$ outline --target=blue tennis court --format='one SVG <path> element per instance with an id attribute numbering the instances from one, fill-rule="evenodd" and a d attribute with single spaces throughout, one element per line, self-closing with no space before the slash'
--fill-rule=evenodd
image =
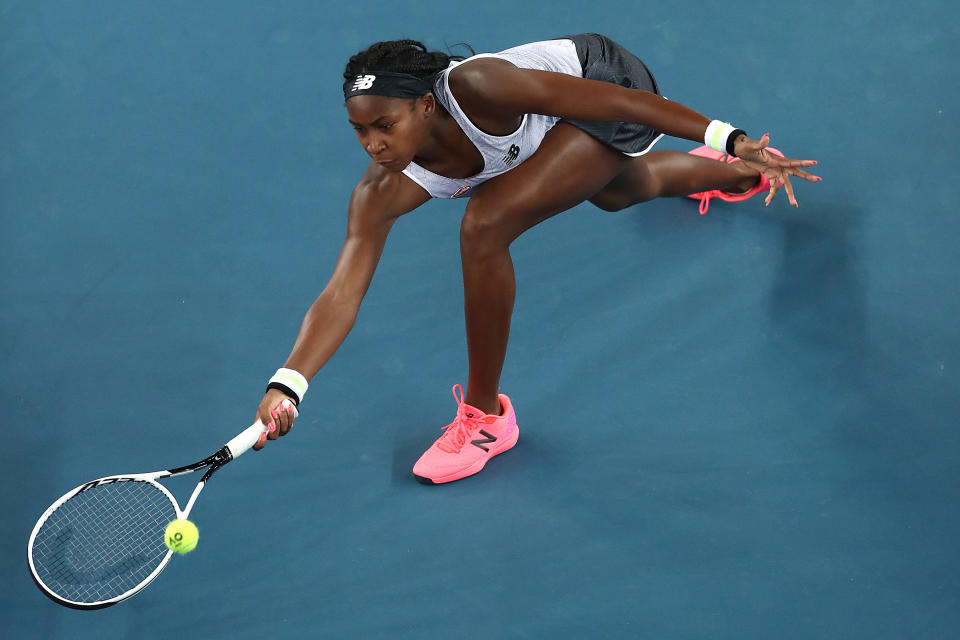
<path id="1" fill-rule="evenodd" d="M 0 560 L 0 637 L 13 639 L 174 638 L 950 638 L 960 634 L 960 255 L 956 149 L 960 139 L 960 8 L 944 1 L 762 4 L 631 2 L 339 3 L 33 2 L 0 1 L 0 398 L 7 442 L 0 452 L 7 551 Z M 692 199 L 664 199 L 609 214 L 586 203 L 531 230 L 512 246 L 519 290 L 502 386 L 515 403 L 522 435 L 516 448 L 492 460 L 481 474 L 449 485 L 422 486 L 409 469 L 456 411 L 449 387 L 467 381 L 458 232 L 465 201 L 434 201 L 397 222 L 351 337 L 312 383 L 293 433 L 217 473 L 191 514 L 201 533 L 197 551 L 177 558 L 146 591 L 114 607 L 89 613 L 60 608 L 35 589 L 26 565 L 26 543 L 35 520 L 54 499 L 86 479 L 184 465 L 215 450 L 251 422 L 267 381 L 289 352 L 304 312 L 327 281 L 345 232 L 347 199 L 368 161 L 346 119 L 340 84 L 348 56 L 376 41 L 410 36 L 438 49 L 464 42 L 484 52 L 581 31 L 599 31 L 626 45 L 649 65 L 664 94 L 711 117 L 728 119 L 795 157 L 817 158 L 822 184 L 795 184 L 800 205 L 714 202 L 703 217 Z M 196 478 L 169 482 L 182 502 Z M 667 139 L 660 148 L 689 149 L 696 143 Z"/>

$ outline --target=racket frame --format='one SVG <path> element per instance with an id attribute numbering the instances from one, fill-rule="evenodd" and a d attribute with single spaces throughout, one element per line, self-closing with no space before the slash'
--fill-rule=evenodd
<path id="1" fill-rule="evenodd" d="M 107 476 L 84 483 L 67 492 L 48 507 L 38 520 L 30 535 L 27 547 L 27 559 L 32 579 L 44 594 L 58 604 L 74 609 L 89 610 L 105 608 L 129 598 L 150 584 L 167 565 L 174 552 L 169 549 L 158 565 L 145 579 L 129 590 L 115 597 L 91 603 L 73 601 L 63 597 L 47 586 L 39 576 L 33 558 L 33 544 L 40 530 L 52 513 L 74 496 L 96 486 L 121 482 L 145 482 L 159 489 L 173 505 L 179 520 L 187 518 L 204 486 L 213 473 L 251 448 L 267 429 L 258 419 L 254 424 L 247 428 L 213 454 L 204 459 L 189 465 L 147 473 L 121 474 Z M 207 469 L 194 489 L 184 509 L 181 509 L 176 499 L 168 489 L 157 481 L 163 478 L 184 475 L 205 468 Z"/>

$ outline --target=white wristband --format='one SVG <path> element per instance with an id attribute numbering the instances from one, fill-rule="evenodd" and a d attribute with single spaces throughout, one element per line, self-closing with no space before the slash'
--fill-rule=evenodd
<path id="1" fill-rule="evenodd" d="M 713 120 L 707 127 L 704 138 L 705 145 L 721 153 L 728 153 L 728 139 L 733 132 L 738 130 L 729 123 L 722 122 L 718 120 Z"/>
<path id="2" fill-rule="evenodd" d="M 269 381 L 268 388 L 280 388 L 285 391 L 288 390 L 294 394 L 297 405 L 301 402 L 309 386 L 305 377 L 296 370 L 284 368 L 280 368 L 273 377 Z"/>

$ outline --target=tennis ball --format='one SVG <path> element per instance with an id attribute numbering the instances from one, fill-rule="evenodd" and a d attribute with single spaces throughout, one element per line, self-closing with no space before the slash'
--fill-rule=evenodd
<path id="1" fill-rule="evenodd" d="M 164 535 L 164 540 L 167 547 L 177 553 L 182 555 L 191 551 L 196 547 L 199 537 L 199 533 L 195 524 L 189 520 L 183 519 L 172 520 L 167 526 Z"/>

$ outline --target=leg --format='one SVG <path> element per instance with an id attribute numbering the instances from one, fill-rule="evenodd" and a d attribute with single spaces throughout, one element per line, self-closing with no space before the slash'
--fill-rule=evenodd
<path id="1" fill-rule="evenodd" d="M 570 208 L 594 195 L 622 171 L 630 159 L 603 144 L 572 125 L 560 123 L 549 132 L 534 155 L 518 167 L 483 184 L 470 199 L 461 227 L 461 249 L 465 294 L 465 310 L 469 367 L 468 383 L 465 401 L 486 413 L 499 414 L 498 386 L 506 351 L 515 293 L 515 280 L 509 245 L 524 231 L 554 215 Z"/>
<path id="2" fill-rule="evenodd" d="M 760 174 L 747 168 L 740 162 L 730 164 L 677 151 L 663 150 L 632 158 L 622 172 L 591 199 L 592 203 L 605 210 L 614 211 L 658 197 L 678 197 L 702 191 L 717 189 L 734 192 L 743 192 L 752 188 L 758 181 Z"/>

